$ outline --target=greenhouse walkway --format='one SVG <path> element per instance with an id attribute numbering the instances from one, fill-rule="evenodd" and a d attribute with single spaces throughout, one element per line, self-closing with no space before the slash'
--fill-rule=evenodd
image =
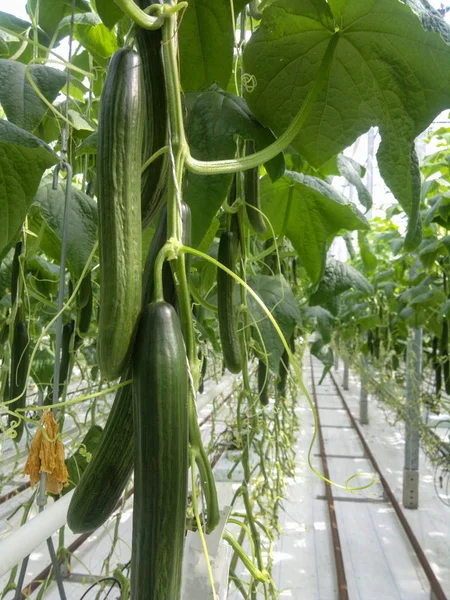
<path id="1" fill-rule="evenodd" d="M 378 480 L 366 490 L 352 493 L 331 485 L 348 599 L 355 600 L 425 600 L 438 598 L 430 593 L 430 585 L 392 506 L 383 493 L 383 488 Z M 325 484 L 308 466 L 308 451 L 314 429 L 312 412 L 305 399 L 299 403 L 300 432 L 297 444 L 297 480 L 291 482 L 281 518 L 282 534 L 275 547 L 274 579 L 281 592 L 281 597 L 299 600 L 335 600 L 346 595 L 339 596 L 337 573 Z M 304 366 L 304 382 L 312 397 L 314 380 L 320 420 L 330 479 L 341 486 L 358 487 L 368 483 L 370 478 L 362 476 L 348 479 L 358 473 L 372 474 L 375 470 L 367 456 L 340 398 L 335 381 L 355 418 L 359 415 L 359 380 L 350 373 L 349 390 L 344 392 L 341 387 L 343 369 L 327 376 L 319 387 L 322 365 L 306 356 Z M 450 599 L 450 516 L 448 507 L 441 503 L 436 494 L 433 483 L 433 470 L 421 452 L 419 510 L 401 509 L 419 542 L 445 595 Z M 371 398 L 369 402 L 369 424 L 359 426 L 384 476 L 397 499 L 401 504 L 404 454 L 404 434 L 402 425 L 395 427 L 387 423 L 385 414 L 376 400 Z M 311 455 L 313 467 L 323 474 L 319 439 L 316 439 Z"/>

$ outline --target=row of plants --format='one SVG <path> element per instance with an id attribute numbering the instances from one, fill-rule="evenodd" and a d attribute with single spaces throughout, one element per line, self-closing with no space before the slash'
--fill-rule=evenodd
<path id="1" fill-rule="evenodd" d="M 443 155 L 422 166 L 423 185 L 413 139 L 447 106 L 450 89 L 448 31 L 440 16 L 422 4 L 387 0 L 308 1 L 278 0 L 258 2 L 219 0 L 213 7 L 194 2 L 76 0 L 62 5 L 51 0 L 28 0 L 29 22 L 0 12 L 0 101 L 3 112 L 0 122 L 0 208 L 5 216 L 0 232 L 1 409 L 3 434 L 29 448 L 34 431 L 56 449 L 69 415 L 84 434 L 101 433 L 101 438 L 65 449 L 78 455 L 75 471 L 62 472 L 57 479 L 61 494 L 76 483 L 67 522 L 74 533 L 99 528 L 115 510 L 133 472 L 134 496 L 130 589 L 132 598 L 179 598 L 185 529 L 210 534 L 221 516 L 210 458 L 225 441 L 213 438 L 207 451 L 202 441 L 195 402 L 210 363 L 241 377 L 242 385 L 231 408 L 225 437 L 244 473 L 230 522 L 242 529 L 238 540 L 225 533 L 235 552 L 230 579 L 245 598 L 276 597 L 269 552 L 288 476 L 292 476 L 296 397 L 305 390 L 300 361 L 305 345 L 324 363 L 324 373 L 333 365 L 332 337 L 357 353 L 369 351 L 394 368 L 410 325 L 425 324 L 438 340 L 433 361 L 448 378 L 444 322 L 430 307 L 446 294 L 445 171 L 441 183 L 431 177 L 445 162 Z M 382 139 L 378 155 L 379 170 L 399 203 L 388 216 L 402 210 L 408 217 L 404 235 L 393 224 L 370 224 L 365 215 L 373 202 L 362 182 L 364 168 L 341 152 L 372 125 L 378 125 Z M 351 265 L 326 257 L 333 239 L 357 230 L 360 251 Z M 335 175 L 343 175 L 358 190 L 358 203 L 351 203 L 331 185 Z M 45 410 L 53 409 L 59 428 L 51 435 Z M 57 46 L 69 36 L 71 52 L 67 62 Z M 238 557 L 249 571 L 250 579 L 237 577 Z M 26 395 L 31 379 L 37 388 L 39 401 Z M 251 558 L 241 547 L 248 534 Z M 24 90 L 20 103 L 15 95 L 18 86 Z M 13 589 L 17 573 L 13 573 L 7 589 Z M 423 261 L 408 278 L 417 258 Z"/>

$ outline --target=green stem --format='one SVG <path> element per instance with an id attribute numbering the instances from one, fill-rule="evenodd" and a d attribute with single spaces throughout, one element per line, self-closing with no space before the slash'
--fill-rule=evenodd
<path id="1" fill-rule="evenodd" d="M 193 284 L 191 282 L 190 287 L 190 291 L 195 302 L 196 303 L 202 306 L 206 309 L 216 313 L 218 312 L 218 310 L 217 306 L 213 305 L 206 300 L 202 298 L 200 294 Z"/>
<path id="2" fill-rule="evenodd" d="M 235 159 L 219 161 L 201 161 L 193 158 L 186 146 L 186 166 L 190 171 L 200 174 L 219 174 L 232 173 L 257 167 L 269 161 L 289 146 L 299 133 L 309 116 L 329 76 L 340 33 L 336 32 L 331 37 L 320 65 L 317 77 L 309 91 L 298 113 L 286 131 L 273 143 L 264 149 L 249 156 Z"/>
<path id="3" fill-rule="evenodd" d="M 182 199 L 181 192 L 184 167 L 184 150 L 187 145 L 184 130 L 180 85 L 178 78 L 178 68 L 176 42 L 176 16 L 171 16 L 165 19 L 162 32 L 163 36 L 162 53 L 169 120 L 169 148 L 171 171 L 168 184 L 167 199 L 168 236 L 172 243 L 171 247 L 175 250 L 176 255 L 171 264 L 180 312 L 180 317 L 191 371 L 196 387 L 198 376 L 197 357 L 189 289 L 186 273 L 184 253 L 178 253 L 176 247 L 181 241 L 181 226 L 180 211 Z M 203 446 L 197 416 L 194 395 L 191 391 L 189 395 L 189 439 L 192 454 L 197 464 L 206 498 L 208 516 L 207 523 L 207 532 L 212 531 L 218 524 L 220 517 L 217 495 L 212 469 Z"/>
<path id="4" fill-rule="evenodd" d="M 137 6 L 133 0 L 114 0 L 115 2 L 128 17 L 138 25 L 144 29 L 148 29 L 152 30 L 159 29 L 163 26 L 165 20 L 163 16 L 155 17 L 148 15 Z"/>
<path id="5" fill-rule="evenodd" d="M 151 156 L 150 157 L 144 164 L 141 169 L 141 174 L 158 158 L 162 155 L 169 151 L 169 146 L 166 145 L 161 148 Z"/>

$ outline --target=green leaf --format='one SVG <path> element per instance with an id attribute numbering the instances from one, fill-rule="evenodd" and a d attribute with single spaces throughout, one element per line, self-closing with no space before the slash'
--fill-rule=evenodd
<path id="1" fill-rule="evenodd" d="M 256 275 L 249 283 L 270 310 L 277 322 L 285 338 L 288 342 L 296 324 L 301 325 L 301 316 L 297 302 L 292 290 L 283 276 Z M 269 358 L 269 367 L 273 372 L 278 373 L 279 363 L 284 350 L 282 342 L 275 329 L 261 308 L 251 296 L 249 296 L 249 304 L 253 318 L 257 323 L 264 341 Z"/>
<path id="2" fill-rule="evenodd" d="M 261 25 L 253 35 L 244 52 L 244 69 L 247 74 L 255 77 L 256 85 L 245 94 L 250 107 L 259 120 L 279 135 L 286 130 L 302 105 L 317 76 L 319 65 L 338 24 L 339 38 L 330 75 L 308 119 L 293 146 L 313 165 L 319 166 L 351 144 L 355 139 L 374 125 L 379 127 L 382 140 L 378 153 L 378 163 L 384 180 L 413 221 L 408 244 L 418 243 L 419 225 L 414 217 L 415 197 L 411 148 L 414 140 L 450 102 L 450 48 L 437 33 L 424 30 L 418 17 L 406 6 L 397 0 L 308 0 L 275 0 L 264 9 Z"/>
<path id="3" fill-rule="evenodd" d="M 261 183 L 261 205 L 263 211 L 269 219 L 276 235 L 285 234 L 291 241 L 313 283 L 318 283 L 325 267 L 326 254 L 329 240 L 342 229 L 353 230 L 366 230 L 370 228 L 363 215 L 331 186 L 319 178 L 288 171 L 284 177 L 273 183 L 265 176 Z"/>
<path id="4" fill-rule="evenodd" d="M 48 109 L 47 105 L 36 94 L 26 76 L 26 66 L 22 63 L 6 59 L 0 59 L 0 102 L 8 120 L 20 127 L 29 131 L 33 131 L 38 126 Z M 39 64 L 32 64 L 29 68 L 31 77 L 44 97 L 51 103 L 55 100 L 59 92 L 66 82 L 66 76 L 62 71 Z"/>
<path id="5" fill-rule="evenodd" d="M 59 24 L 64 17 L 71 15 L 72 5 L 72 0 L 27 0 L 27 11 L 30 16 L 36 14 L 38 18 L 38 24 L 48 35 L 51 38 L 57 29 Z M 85 12 L 89 12 L 91 9 L 87 0 L 75 0 L 75 13 Z M 39 8 L 37 11 L 37 4 L 39 1 Z"/>
<path id="6" fill-rule="evenodd" d="M 97 58 L 102 59 L 108 59 L 118 48 L 116 35 L 103 24 L 100 18 L 96 13 L 89 12 L 75 15 L 74 38 L 87 50 Z M 59 35 L 62 37 L 69 35 L 71 17 L 68 16 L 61 21 Z"/>
<path id="7" fill-rule="evenodd" d="M 0 220 L 0 252 L 14 239 L 23 223 L 45 170 L 58 163 L 58 157 L 49 146 L 28 132 L 5 120 L 0 120 L 0 212 L 2 216 Z"/>
<path id="8" fill-rule="evenodd" d="M 69 211 L 69 220 L 67 238 L 67 260 L 69 269 L 76 279 L 79 278 L 97 239 L 97 205 L 95 201 L 73 185 Z M 65 196 L 65 186 L 61 183 L 55 191 L 52 187 L 52 182 L 48 181 L 41 185 L 36 195 L 35 203 L 39 210 L 41 220 L 36 213 L 30 226 L 33 230 L 39 230 L 43 219 L 48 228 L 41 245 L 44 252 L 56 261 L 60 261 L 60 254 Z"/>
<path id="9" fill-rule="evenodd" d="M 11 291 L 12 273 L 12 265 L 14 254 L 14 248 L 10 248 L 3 257 L 0 261 L 0 298 L 2 298 L 6 293 Z"/>
<path id="10" fill-rule="evenodd" d="M 95 5 L 97 11 L 101 19 L 105 25 L 108 29 L 112 29 L 116 24 L 124 15 L 123 11 L 119 7 L 114 1 L 108 0 L 96 0 Z"/>
<path id="11" fill-rule="evenodd" d="M 360 251 L 362 261 L 366 272 L 373 272 L 376 268 L 378 262 L 377 258 L 372 249 L 367 239 L 367 236 L 362 232 L 358 232 L 358 243 Z"/>
<path id="12" fill-rule="evenodd" d="M 79 146 L 76 153 L 76 157 L 86 154 L 97 154 L 97 149 L 98 135 L 96 131 L 83 140 Z"/>
<path id="13" fill-rule="evenodd" d="M 317 325 L 317 329 L 321 336 L 324 343 L 326 344 L 330 343 L 333 329 L 332 329 L 335 318 L 329 311 L 322 307 L 318 306 L 310 307 L 312 306 L 307 306 L 302 309 L 302 317 L 305 319 L 314 321 Z"/>
<path id="14" fill-rule="evenodd" d="M 87 132 L 91 132 L 95 131 L 94 127 L 78 112 L 70 109 L 68 112 L 68 116 L 69 120 L 72 124 L 75 130 L 80 131 Z"/>
<path id="15" fill-rule="evenodd" d="M 0 12 L 0 27 L 3 27 L 11 32 L 22 34 L 28 30 L 32 28 L 32 23 L 19 18 L 14 15 L 1 11 Z M 50 45 L 51 41 L 50 37 L 41 29 L 38 26 L 37 30 L 38 34 L 38 42 L 43 45 L 47 47 Z M 30 37 L 33 39 L 32 34 Z"/>
<path id="16" fill-rule="evenodd" d="M 374 293 L 374 288 L 366 278 L 358 271 L 350 265 L 331 258 L 329 257 L 324 274 L 317 289 L 310 298 L 309 302 L 311 306 L 326 304 L 330 299 L 335 297 L 350 289 L 359 290 L 365 294 L 370 295 Z"/>
<path id="17" fill-rule="evenodd" d="M 230 0 L 188 0 L 189 5 L 181 23 L 179 34 L 180 63 L 182 88 L 186 91 L 197 91 L 204 87 L 215 83 L 226 90 L 232 72 L 234 44 L 233 25 L 231 11 Z"/>
<path id="18" fill-rule="evenodd" d="M 363 173 L 363 169 L 361 165 L 351 158 L 346 156 L 343 154 L 339 154 L 337 159 L 339 172 L 348 182 L 355 186 L 358 196 L 359 201 L 368 212 L 372 206 L 372 199 L 371 195 L 362 181 Z"/>
<path id="19" fill-rule="evenodd" d="M 416 249 L 420 244 L 422 240 L 422 225 L 420 212 L 421 190 L 421 176 L 418 159 L 414 143 L 411 145 L 410 157 L 411 155 L 410 166 L 411 194 L 411 205 L 406 236 L 405 235 L 404 247 L 405 251 L 411 251 Z"/>
<path id="20" fill-rule="evenodd" d="M 334 354 L 332 348 L 326 344 L 324 342 L 319 336 L 311 345 L 310 351 L 312 355 L 316 357 L 324 366 L 319 384 L 320 385 L 328 372 L 333 367 L 334 363 Z"/>
<path id="21" fill-rule="evenodd" d="M 236 136 L 255 140 L 256 150 L 260 150 L 273 142 L 275 138 L 269 130 L 261 126 L 251 113 L 243 99 L 222 90 L 217 85 L 212 85 L 203 92 L 186 94 L 187 117 L 186 122 L 186 134 L 189 141 L 191 152 L 194 157 L 201 160 L 233 159 L 236 151 Z M 190 205 L 192 212 L 192 237 L 194 247 L 198 246 L 207 232 L 214 217 L 224 201 L 232 179 L 231 175 L 204 176 L 188 173 L 186 178 L 185 201 Z M 264 165 L 273 181 L 284 173 L 284 158 L 282 153 Z"/>

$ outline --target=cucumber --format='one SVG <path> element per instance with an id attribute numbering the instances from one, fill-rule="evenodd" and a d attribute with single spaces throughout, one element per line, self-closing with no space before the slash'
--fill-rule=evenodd
<path id="1" fill-rule="evenodd" d="M 207 356 L 200 351 L 199 350 L 198 357 L 200 361 L 201 359 L 201 370 L 199 386 L 199 393 L 203 394 L 204 390 L 204 381 L 207 369 Z"/>
<path id="2" fill-rule="evenodd" d="M 185 347 L 179 318 L 173 306 L 166 302 L 157 302 L 148 305 L 143 311 L 139 322 L 132 362 L 133 376 L 133 411 L 135 450 L 133 532 L 131 570 L 131 598 L 138 600 L 179 600 L 181 592 L 181 581 L 187 499 L 188 449 L 188 377 Z"/>
<path id="3" fill-rule="evenodd" d="M 260 201 L 260 190 L 259 167 L 255 167 L 255 168 L 244 171 L 244 192 L 248 218 L 252 227 L 256 233 L 263 234 L 266 232 L 266 224 L 260 212 L 261 208 Z M 245 147 L 245 155 L 247 156 L 255 153 L 255 144 L 253 140 L 247 140 Z"/>
<path id="4" fill-rule="evenodd" d="M 58 399 L 62 396 L 66 380 L 68 375 L 70 362 L 70 344 L 74 329 L 74 321 L 71 321 L 63 325 L 61 348 L 61 355 L 59 371 L 59 382 Z M 46 398 L 44 404 L 50 406 L 53 402 L 53 386 L 49 386 Z"/>
<path id="5" fill-rule="evenodd" d="M 86 303 L 83 307 L 79 308 L 78 314 L 77 327 L 77 333 L 80 338 L 82 338 L 86 336 L 89 330 L 90 325 L 92 317 L 93 305 L 93 299 L 92 286 L 91 288 L 91 292 L 87 299 Z"/>
<path id="6" fill-rule="evenodd" d="M 154 268 L 156 259 L 159 252 L 167 240 L 167 204 L 165 204 L 161 212 L 160 218 L 147 255 L 144 270 L 142 292 L 142 306 L 144 307 L 153 301 L 154 287 Z M 175 306 L 176 302 L 176 292 L 170 265 L 167 260 L 163 267 L 163 290 L 165 300 Z M 181 207 L 182 237 L 183 244 L 187 245 L 191 245 L 191 230 L 192 228 L 190 207 L 186 203 L 182 202 Z M 189 282 L 190 266 L 190 257 L 186 256 L 185 260 L 187 277 Z"/>
<path id="7" fill-rule="evenodd" d="M 279 376 L 277 384 L 277 389 L 279 393 L 282 397 L 286 397 L 287 381 L 289 370 L 289 356 L 286 350 L 284 350 L 279 366 Z"/>
<path id="8" fill-rule="evenodd" d="M 92 283 L 91 272 L 89 271 L 83 279 L 79 287 L 77 300 L 78 308 L 81 309 L 85 308 L 87 304 L 88 304 L 92 297 Z"/>
<path id="9" fill-rule="evenodd" d="M 7 407 L 12 411 L 25 408 L 26 404 L 27 384 L 27 377 L 29 362 L 29 340 L 27 323 L 23 321 L 16 321 L 14 328 L 14 334 L 11 352 L 11 357 L 9 379 L 9 399 L 18 398 Z M 24 422 L 21 418 L 19 425 L 15 430 L 17 435 L 14 439 L 18 443 L 23 435 L 24 427 Z M 13 421 L 17 421 L 17 417 L 13 415 L 8 415 L 8 427 L 12 426 Z"/>
<path id="10" fill-rule="evenodd" d="M 128 48 L 122 48 L 115 53 L 111 60 L 101 98 L 99 112 L 97 167 L 98 183 L 99 250 L 100 258 L 100 309 L 97 348 L 99 366 L 105 378 L 110 381 L 121 375 L 127 363 L 134 329 L 141 306 L 141 216 L 140 205 L 142 144 L 143 140 L 144 110 L 141 61 L 137 53 Z"/>
<path id="11" fill-rule="evenodd" d="M 143 163 L 157 151 L 167 144 L 168 134 L 167 106 L 164 74 L 161 51 L 162 45 L 162 30 L 153 31 L 137 28 L 136 41 L 138 50 L 142 63 L 146 118 L 145 123 L 145 133 L 143 153 Z M 142 227 L 147 228 L 165 200 L 165 196 L 169 167 L 168 154 L 165 154 L 154 161 L 142 174 L 141 201 Z M 153 0 L 137 0 L 138 6 L 143 10 L 154 4 L 160 3 Z"/>
<path id="12" fill-rule="evenodd" d="M 439 361 L 438 356 L 438 345 L 439 341 L 437 336 L 434 336 L 432 343 L 432 365 L 435 375 L 435 394 L 438 395 L 440 394 L 442 386 L 442 366 Z"/>
<path id="13" fill-rule="evenodd" d="M 68 472 L 68 477 L 69 485 L 61 490 L 62 495 L 64 495 L 73 489 L 79 482 L 89 463 L 86 457 L 86 451 L 92 455 L 94 455 L 102 436 L 103 430 L 99 425 L 94 425 L 90 427 L 82 441 L 80 447 L 66 461 L 66 465 Z M 81 446 L 84 446 L 82 453 Z"/>
<path id="14" fill-rule="evenodd" d="M 11 306 L 14 306 L 17 298 L 19 277 L 20 273 L 20 262 L 19 258 L 21 254 L 22 247 L 22 243 L 20 240 L 16 245 L 13 259 L 12 263 L 11 282 Z"/>
<path id="15" fill-rule="evenodd" d="M 269 380 L 268 379 L 268 369 L 266 364 L 263 360 L 259 360 L 258 365 L 258 392 L 260 401 L 263 406 L 267 406 L 269 402 L 268 387 Z"/>
<path id="16" fill-rule="evenodd" d="M 126 485 L 131 476 L 133 468 L 133 429 L 132 396 L 131 384 L 118 390 L 104 429 L 101 439 L 96 451 L 80 479 L 70 503 L 68 513 L 68 524 L 73 533 L 82 533 L 94 531 L 105 523 L 115 508 Z M 132 376 L 128 371 L 125 381 Z"/>
<path id="17" fill-rule="evenodd" d="M 230 372 L 238 374 L 241 370 L 241 354 L 238 334 L 235 301 L 235 282 L 233 278 L 218 267 L 217 272 L 217 294 L 219 329 L 223 353 L 224 363 Z M 224 231 L 221 235 L 218 252 L 218 260 L 229 269 L 233 271 L 234 269 L 233 251 L 234 247 L 234 234 L 229 231 Z"/>
<path id="18" fill-rule="evenodd" d="M 441 339 L 441 346 L 440 350 L 442 369 L 443 374 L 444 386 L 446 394 L 450 394 L 450 365 L 448 352 L 449 336 L 449 326 L 447 318 L 444 317 L 443 321 Z"/>

